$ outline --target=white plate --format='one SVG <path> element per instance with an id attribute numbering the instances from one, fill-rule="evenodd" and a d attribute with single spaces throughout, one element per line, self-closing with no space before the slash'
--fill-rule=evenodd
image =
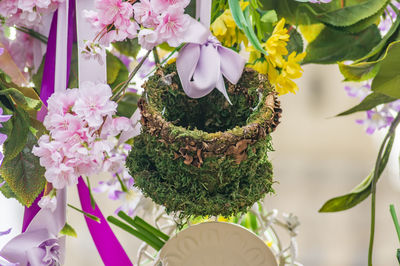
<path id="1" fill-rule="evenodd" d="M 234 224 L 219 222 L 208 222 L 191 226 L 176 235 L 166 242 L 160 253 L 160 258 L 164 266 L 277 266 L 277 262 L 274 255 L 268 247 L 260 238 L 250 231 L 241 226 Z"/>

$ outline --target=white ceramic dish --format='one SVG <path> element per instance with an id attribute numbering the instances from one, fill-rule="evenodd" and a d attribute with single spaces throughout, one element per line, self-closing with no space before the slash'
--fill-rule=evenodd
<path id="1" fill-rule="evenodd" d="M 252 232 L 241 226 L 234 224 L 219 222 L 208 222 L 191 226 L 169 239 L 160 252 L 160 259 L 164 266 L 277 266 L 277 262 L 272 252 L 262 240 Z"/>

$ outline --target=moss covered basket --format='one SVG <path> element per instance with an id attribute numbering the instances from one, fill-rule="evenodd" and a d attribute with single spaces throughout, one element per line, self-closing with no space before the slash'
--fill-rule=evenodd
<path id="1" fill-rule="evenodd" d="M 175 64 L 170 64 L 158 70 L 144 85 L 145 90 L 138 104 L 141 111 L 142 134 L 134 138 L 133 147 L 127 159 L 127 166 L 135 180 L 135 185 L 155 202 L 166 207 L 167 212 L 178 212 L 181 217 L 215 215 L 229 216 L 246 210 L 272 190 L 272 166 L 267 157 L 267 152 L 272 150 L 270 134 L 279 122 L 281 111 L 275 94 L 266 77 L 250 69 L 245 69 L 241 78 L 236 85 L 225 82 L 228 93 L 233 105 L 229 104 L 220 92 L 215 89 L 211 94 L 199 99 L 188 98 L 181 87 Z"/>

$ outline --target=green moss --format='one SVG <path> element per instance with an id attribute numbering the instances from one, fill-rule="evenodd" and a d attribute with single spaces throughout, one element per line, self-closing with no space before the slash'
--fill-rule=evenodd
<path id="1" fill-rule="evenodd" d="M 272 166 L 266 157 L 269 150 L 269 139 L 258 142 L 248 147 L 248 158 L 238 165 L 230 156 L 205 158 L 203 166 L 199 168 L 190 165 L 186 165 L 182 160 L 174 159 L 174 154 L 180 146 L 176 145 L 165 145 L 149 134 L 143 133 L 135 139 L 133 148 L 127 160 L 127 164 L 135 181 L 137 187 L 141 188 L 145 195 L 151 197 L 156 204 L 165 205 L 167 212 L 182 211 L 188 215 L 218 215 L 229 216 L 240 212 L 244 212 L 257 201 L 263 198 L 266 193 L 272 191 Z"/>
<path id="2" fill-rule="evenodd" d="M 201 99 L 192 99 L 186 96 L 182 88 L 174 65 L 168 65 L 149 79 L 145 86 L 145 93 L 139 104 L 142 114 L 142 134 L 134 139 L 133 147 L 127 159 L 127 166 L 135 180 L 135 185 L 141 189 L 145 195 L 150 197 L 157 203 L 165 206 L 168 212 L 179 212 L 182 217 L 213 215 L 229 216 L 246 210 L 272 190 L 272 166 L 267 157 L 267 152 L 272 150 L 270 132 L 276 125 L 279 118 L 279 104 L 268 106 L 267 96 L 274 95 L 265 78 L 260 76 L 254 71 L 246 70 L 236 86 L 226 82 L 228 93 L 233 105 L 229 104 L 220 92 L 216 90 Z"/>

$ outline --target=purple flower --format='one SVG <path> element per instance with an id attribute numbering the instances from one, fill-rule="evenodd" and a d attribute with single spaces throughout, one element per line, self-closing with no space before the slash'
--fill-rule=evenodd
<path id="1" fill-rule="evenodd" d="M 12 229 L 10 227 L 8 230 L 4 231 L 0 231 L 0 236 L 2 236 L 6 235 L 10 233 Z M 4 180 L 4 182 L 2 184 L 6 182 Z"/>
<path id="2" fill-rule="evenodd" d="M 372 110 L 370 110 L 366 112 L 367 116 L 367 118 L 363 120 L 361 118 L 355 121 L 359 124 L 365 125 L 367 134 L 373 134 L 375 131 L 388 126 L 391 124 L 394 119 L 390 112 L 385 108 L 380 111 Z"/>
<path id="3" fill-rule="evenodd" d="M 360 98 L 361 100 L 365 98 L 367 95 L 371 93 L 371 84 L 372 80 L 370 80 L 365 82 L 360 86 L 352 86 L 346 85 L 344 88 L 349 96 L 352 97 Z"/>
<path id="4" fill-rule="evenodd" d="M 4 52 L 4 48 L 0 47 L 0 54 L 1 56 Z"/>

